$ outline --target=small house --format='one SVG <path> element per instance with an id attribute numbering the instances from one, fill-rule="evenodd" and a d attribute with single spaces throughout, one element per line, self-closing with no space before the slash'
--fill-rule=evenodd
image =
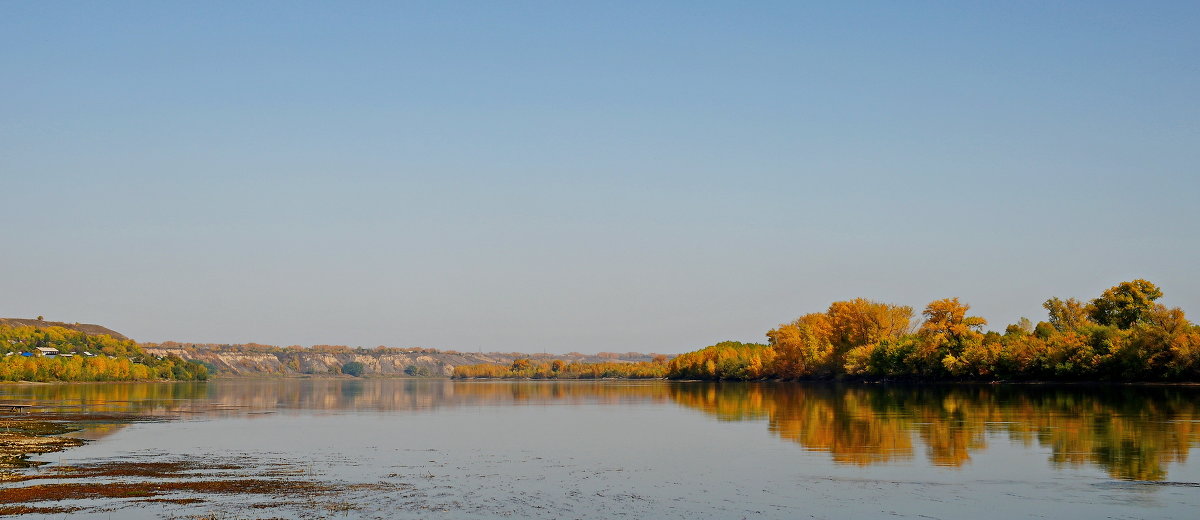
<path id="1" fill-rule="evenodd" d="M 40 356 L 49 357 L 54 357 L 59 354 L 59 350 L 55 348 L 49 347 L 36 347 L 35 350 L 36 355 Z"/>

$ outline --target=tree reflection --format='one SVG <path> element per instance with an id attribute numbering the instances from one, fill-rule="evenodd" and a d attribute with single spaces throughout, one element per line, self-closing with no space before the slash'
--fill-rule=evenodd
<path id="1" fill-rule="evenodd" d="M 1002 435 L 1014 442 L 1051 448 L 1051 462 L 1057 467 L 1096 464 L 1116 479 L 1163 480 L 1168 463 L 1185 461 L 1190 447 L 1200 441 L 1198 407 L 1200 392 L 1189 388 L 966 386 L 923 386 L 739 383 L 673 384 L 670 397 L 684 406 L 699 409 L 722 420 L 766 419 L 770 431 L 811 451 L 828 453 L 839 464 L 868 465 L 907 459 L 915 456 L 914 438 L 925 447 L 925 456 L 934 465 L 956 467 L 967 463 L 974 452 L 986 448 L 989 436 Z"/>
<path id="2" fill-rule="evenodd" d="M 482 381 L 462 382 L 434 379 L 280 379 L 225 380 L 211 383 L 114 383 L 7 385 L 0 387 L 0 401 L 17 401 L 36 405 L 40 409 L 61 411 L 124 412 L 152 415 L 180 412 L 215 414 L 275 410 L 334 410 L 357 409 L 381 411 L 410 411 L 459 406 L 522 404 L 612 404 L 642 402 L 670 402 L 669 386 L 660 382 L 598 381 Z"/>

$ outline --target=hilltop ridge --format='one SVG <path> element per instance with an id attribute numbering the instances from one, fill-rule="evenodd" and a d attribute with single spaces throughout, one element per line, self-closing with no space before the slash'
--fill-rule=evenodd
<path id="1" fill-rule="evenodd" d="M 451 376 L 456 366 L 483 364 L 509 365 L 519 358 L 546 361 L 560 359 L 566 362 L 598 363 L 603 362 L 628 363 L 652 360 L 656 354 L 626 353 L 603 353 L 588 355 L 575 352 L 561 355 L 542 353 L 465 352 L 427 348 L 400 348 L 380 347 L 368 349 L 326 345 L 282 347 L 256 344 L 222 345 L 167 342 L 159 344 L 148 343 L 141 345 L 149 354 L 161 356 L 177 356 L 183 359 L 203 363 L 218 375 L 235 376 L 294 376 L 340 374 L 347 363 L 361 363 L 363 376 Z"/>
<path id="2" fill-rule="evenodd" d="M 292 346 L 284 347 L 252 343 L 242 344 L 204 344 L 167 341 L 162 343 L 136 343 L 147 354 L 160 358 L 175 356 L 184 360 L 203 364 L 216 375 L 231 376 L 300 376 L 341 374 L 348 363 L 361 364 L 363 376 L 451 376 L 456 366 L 484 364 L 508 365 L 521 358 L 539 361 L 562 360 L 566 362 L 597 363 L 629 363 L 651 361 L 657 354 L 603 352 L 592 355 L 575 352 L 564 354 L 502 352 L 465 352 L 412 347 L 405 348 L 378 347 L 369 349 L 336 345 Z M 134 341 L 120 333 L 99 325 L 16 318 L 0 318 L 0 327 L 34 327 L 38 330 L 59 327 L 92 336 L 106 335 L 121 341 Z"/>
<path id="3" fill-rule="evenodd" d="M 131 339 L 126 336 L 101 325 L 91 324 L 71 323 L 52 321 L 47 321 L 39 319 L 7 318 L 0 318 L 0 326 L 4 326 L 19 327 L 24 326 L 33 327 L 39 329 L 44 329 L 52 327 L 60 327 L 84 333 L 90 335 L 107 335 L 117 339 L 126 340 Z"/>

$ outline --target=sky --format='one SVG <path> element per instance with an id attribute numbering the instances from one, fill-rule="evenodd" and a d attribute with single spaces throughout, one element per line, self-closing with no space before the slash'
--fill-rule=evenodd
<path id="1" fill-rule="evenodd" d="M 859 297 L 922 308 L 931 300 L 957 296 L 999 331 L 1022 316 L 1043 320 L 1041 302 L 1053 296 L 1087 299 L 1122 281 L 1145 277 L 1164 288 L 1163 303 L 1200 315 L 1200 2 L 40 2 L 4 1 L 0 11 L 0 316 L 102 324 L 141 341 L 417 347 L 510 352 L 685 352 L 724 340 L 765 341 L 765 331 L 837 301 Z"/>

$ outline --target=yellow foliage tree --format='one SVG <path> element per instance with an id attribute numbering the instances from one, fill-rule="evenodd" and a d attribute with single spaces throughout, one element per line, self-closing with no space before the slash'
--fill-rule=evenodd
<path id="1" fill-rule="evenodd" d="M 919 342 L 914 361 L 918 372 L 923 375 L 935 375 L 943 371 L 956 375 L 964 369 L 965 365 L 960 359 L 964 350 L 982 342 L 984 336 L 980 330 L 987 322 L 984 318 L 965 315 L 971 306 L 959 302 L 958 298 L 948 298 L 931 302 L 922 313 L 925 318 L 918 331 Z"/>

